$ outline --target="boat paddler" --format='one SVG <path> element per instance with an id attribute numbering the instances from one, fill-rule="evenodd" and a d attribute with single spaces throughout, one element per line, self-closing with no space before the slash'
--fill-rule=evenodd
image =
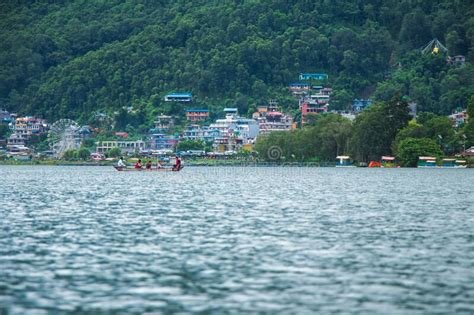
<path id="1" fill-rule="evenodd" d="M 152 166 L 152 162 L 150 159 L 146 164 L 146 170 L 151 170 Z"/>
<path id="2" fill-rule="evenodd" d="M 177 155 L 175 158 L 175 164 L 173 168 L 173 170 L 178 171 L 180 170 L 181 165 L 181 161 L 179 157 Z"/>
<path id="3" fill-rule="evenodd" d="M 117 163 L 117 167 L 124 168 L 122 167 L 126 167 L 126 165 L 123 160 L 123 157 L 120 157 L 119 161 Z"/>
<path id="4" fill-rule="evenodd" d="M 137 169 L 142 169 L 141 159 L 140 159 L 135 163 L 134 168 Z"/>

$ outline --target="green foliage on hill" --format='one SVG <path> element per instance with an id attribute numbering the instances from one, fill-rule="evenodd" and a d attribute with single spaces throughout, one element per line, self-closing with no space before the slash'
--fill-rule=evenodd
<path id="1" fill-rule="evenodd" d="M 286 85 L 295 80 L 300 72 L 324 71 L 330 74 L 330 84 L 336 89 L 334 106 L 344 108 L 354 96 L 368 96 L 377 85 L 376 97 L 385 101 L 399 91 L 417 100 L 423 110 L 444 113 L 467 103 L 467 95 L 473 91 L 474 70 L 471 65 L 458 69 L 446 67 L 442 58 L 421 57 L 419 49 L 435 36 L 446 44 L 452 54 L 465 54 L 471 62 L 474 58 L 474 10 L 470 1 L 451 0 L 325 1 L 290 1 L 276 0 L 220 1 L 150 0 L 32 1 L 0 2 L 0 104 L 13 111 L 40 115 L 52 120 L 61 116 L 88 121 L 93 111 L 115 112 L 124 106 L 144 104 L 148 115 L 154 110 L 167 114 L 180 113 L 182 105 L 163 104 L 162 98 L 168 92 L 182 90 L 194 92 L 198 105 L 205 105 L 212 110 L 237 103 L 242 114 L 271 97 L 279 99 L 281 104 L 291 109 L 297 103 L 287 96 Z M 139 116 L 135 128 L 141 128 Z"/>
<path id="2" fill-rule="evenodd" d="M 351 121 L 337 114 L 330 113 L 326 114 L 317 115 L 313 125 L 305 128 L 284 132 L 273 132 L 258 138 L 255 148 L 261 159 L 269 161 L 284 161 L 305 160 L 332 161 L 338 155 L 348 152 L 348 144 L 352 129 Z"/>
<path id="3" fill-rule="evenodd" d="M 313 160 L 324 161 L 335 161 L 337 155 L 344 155 L 348 154 L 358 162 L 380 161 L 381 157 L 385 155 L 391 156 L 396 155 L 402 166 L 415 166 L 419 156 L 427 155 L 432 156 L 452 156 L 462 151 L 464 145 L 470 146 L 474 133 L 470 133 L 474 124 L 471 119 L 464 127 L 454 128 L 452 122 L 448 117 L 436 115 L 432 113 L 420 113 L 416 121 L 410 119 L 408 112 L 408 104 L 398 96 L 389 101 L 376 103 L 358 115 L 353 123 L 339 115 L 333 113 L 317 115 L 311 125 L 306 125 L 301 129 L 289 132 L 274 132 L 258 138 L 255 148 L 262 159 L 273 161 L 290 160 L 309 161 Z"/>

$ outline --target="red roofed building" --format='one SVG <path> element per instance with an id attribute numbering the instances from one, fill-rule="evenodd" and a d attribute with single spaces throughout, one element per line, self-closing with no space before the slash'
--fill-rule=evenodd
<path id="1" fill-rule="evenodd" d="M 207 109 L 190 109 L 186 110 L 186 116 L 189 121 L 194 122 L 204 121 L 208 119 L 209 117 L 209 110 Z"/>

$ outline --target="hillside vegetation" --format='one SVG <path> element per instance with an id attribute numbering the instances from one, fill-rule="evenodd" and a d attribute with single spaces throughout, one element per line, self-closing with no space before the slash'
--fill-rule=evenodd
<path id="1" fill-rule="evenodd" d="M 452 0 L 379 0 L 351 1 L 335 0 L 313 1 L 303 0 L 195 1 L 173 0 L 149 1 L 145 0 L 17 1 L 0 2 L 0 106 L 21 113 L 37 114 L 49 119 L 64 117 L 87 121 L 95 111 L 112 112 L 124 106 L 135 105 L 151 117 L 158 112 L 175 113 L 181 109 L 163 103 L 163 95 L 172 91 L 190 91 L 195 95 L 198 105 L 217 109 L 226 105 L 237 105 L 244 114 L 258 104 L 277 97 L 282 105 L 290 109 L 298 105 L 288 96 L 286 85 L 297 79 L 299 72 L 327 72 L 334 91 L 333 107 L 343 109 L 349 104 L 352 98 L 373 96 L 386 101 L 398 92 L 417 100 L 420 110 L 444 114 L 459 106 L 466 107 L 468 96 L 474 92 L 474 6 L 470 1 Z M 450 55 L 464 54 L 468 59 L 464 67 L 447 66 L 443 56 L 421 55 L 421 47 L 435 37 L 448 47 Z"/>

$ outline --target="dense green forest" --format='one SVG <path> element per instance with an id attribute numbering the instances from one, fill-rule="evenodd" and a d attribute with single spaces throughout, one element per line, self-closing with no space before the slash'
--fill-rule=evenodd
<path id="1" fill-rule="evenodd" d="M 471 1 L 453 0 L 371 0 L 359 1 L 328 0 L 320 1 L 296 0 L 185 1 L 181 0 L 119 0 L 37 1 L 7 0 L 0 2 L 0 106 L 21 113 L 36 114 L 52 120 L 65 117 L 86 121 L 97 111 L 111 113 L 125 106 L 135 106 L 149 119 L 158 112 L 173 114 L 182 112 L 180 105 L 163 103 L 163 96 L 170 91 L 192 91 L 198 105 L 217 110 L 225 105 L 237 105 L 243 114 L 270 98 L 277 98 L 286 109 L 296 108 L 297 102 L 289 97 L 286 88 L 302 72 L 322 71 L 329 73 L 329 82 L 334 90 L 332 107 L 344 110 L 354 97 L 373 97 L 379 100 L 389 100 L 396 92 L 418 101 L 419 110 L 445 114 L 457 107 L 465 107 L 469 96 L 474 92 L 474 7 Z M 464 54 L 468 61 L 464 67 L 447 66 L 444 55 L 421 55 L 421 47 L 436 37 L 448 47 L 450 55 Z"/>

